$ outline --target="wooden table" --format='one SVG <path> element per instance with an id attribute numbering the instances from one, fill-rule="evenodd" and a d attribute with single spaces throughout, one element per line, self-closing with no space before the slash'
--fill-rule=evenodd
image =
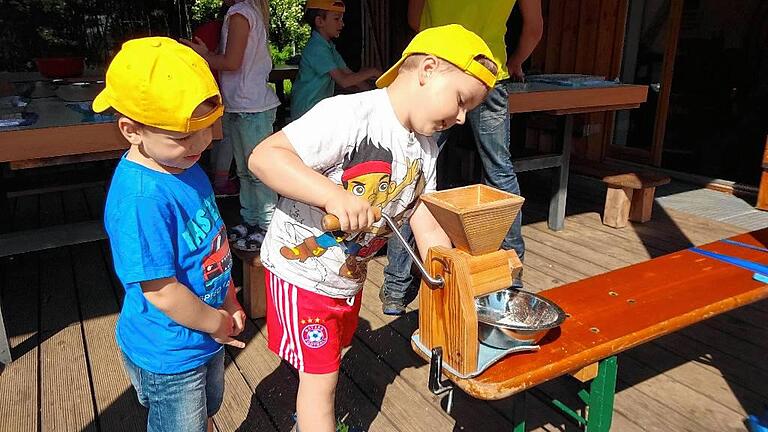
<path id="1" fill-rule="evenodd" d="M 564 224 L 573 124 L 573 115 L 578 114 L 638 108 L 641 103 L 646 102 L 648 86 L 621 84 L 599 87 L 567 87 L 535 82 L 531 83 L 511 83 L 508 98 L 508 109 L 510 114 L 519 113 L 544 112 L 564 118 L 561 142 L 561 153 L 514 159 L 515 173 L 543 169 L 554 169 L 552 183 L 548 221 L 549 228 L 558 231 L 564 229 Z"/>

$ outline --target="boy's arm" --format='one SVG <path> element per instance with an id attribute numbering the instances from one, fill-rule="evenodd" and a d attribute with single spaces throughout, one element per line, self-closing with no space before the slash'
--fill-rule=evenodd
<path id="1" fill-rule="evenodd" d="M 420 31 L 420 27 L 421 17 L 426 0 L 409 0 L 408 4 L 407 17 L 408 23 L 410 28 L 414 31 L 418 33 Z"/>
<path id="2" fill-rule="evenodd" d="M 217 310 L 201 301 L 189 288 L 177 281 L 176 277 L 170 277 L 141 282 L 141 287 L 146 299 L 175 322 L 186 327 L 210 334 L 217 342 L 243 348 L 245 344 L 230 337 L 233 329 L 233 321 L 229 313 L 223 310 Z"/>
<path id="3" fill-rule="evenodd" d="M 260 180 L 278 194 L 322 209 L 338 217 L 342 231 L 356 231 L 375 223 L 374 214 L 369 202 L 346 191 L 326 177 L 307 166 L 298 155 L 284 132 L 280 131 L 272 135 L 256 146 L 249 158 L 248 167 Z"/>
<path id="4" fill-rule="evenodd" d="M 196 37 L 194 42 L 181 38 L 181 42 L 189 46 L 204 58 L 208 63 L 211 69 L 222 71 L 231 71 L 240 70 L 247 44 L 248 35 L 250 31 L 250 26 L 246 18 L 242 15 L 238 13 L 230 16 L 229 21 L 229 27 L 226 45 L 226 51 L 222 54 L 217 54 L 209 51 L 206 45 L 200 38 Z"/>
<path id="5" fill-rule="evenodd" d="M 382 73 L 378 69 L 372 68 L 364 68 L 357 72 L 356 73 L 346 68 L 337 68 L 329 72 L 330 76 L 340 87 L 345 88 L 356 86 L 371 79 L 378 78 Z"/>
<path id="6" fill-rule="evenodd" d="M 452 244 L 448 236 L 424 204 L 420 202 L 410 218 L 410 223 L 422 261 L 426 261 L 428 251 L 430 247 L 439 246 L 452 247 Z"/>
<path id="7" fill-rule="evenodd" d="M 520 8 L 522 16 L 522 28 L 520 38 L 516 49 L 508 59 L 507 66 L 510 76 L 519 80 L 523 80 L 522 64 L 527 60 L 538 44 L 543 34 L 543 21 L 541 5 L 541 0 L 518 0 L 518 4 Z"/>

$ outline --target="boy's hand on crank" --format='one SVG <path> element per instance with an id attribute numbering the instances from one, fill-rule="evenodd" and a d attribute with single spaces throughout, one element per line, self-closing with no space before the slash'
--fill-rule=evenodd
<path id="1" fill-rule="evenodd" d="M 358 231 L 371 225 L 376 221 L 374 212 L 369 202 L 340 188 L 335 192 L 326 200 L 324 207 L 326 212 L 335 216 L 339 219 L 340 229 L 346 232 L 351 232 Z"/>

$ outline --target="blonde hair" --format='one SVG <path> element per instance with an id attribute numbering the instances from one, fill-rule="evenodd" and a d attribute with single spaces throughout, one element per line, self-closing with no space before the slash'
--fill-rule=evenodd
<path id="1" fill-rule="evenodd" d="M 245 0 L 248 4 L 261 13 L 262 18 L 266 31 L 268 40 L 269 39 L 270 27 L 270 12 L 268 0 Z"/>

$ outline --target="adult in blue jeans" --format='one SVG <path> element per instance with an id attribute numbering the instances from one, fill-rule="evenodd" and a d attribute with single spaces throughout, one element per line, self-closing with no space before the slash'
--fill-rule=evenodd
<path id="1" fill-rule="evenodd" d="M 510 121 L 508 109 L 508 82 L 525 80 L 522 65 L 531 54 L 540 40 L 543 30 L 543 22 L 540 0 L 496 0 L 483 2 L 482 8 L 478 3 L 464 0 L 409 0 L 408 16 L 409 26 L 417 32 L 426 28 L 454 23 L 458 23 L 481 36 L 489 46 L 499 64 L 505 65 L 500 72 L 499 80 L 483 103 L 468 113 L 467 119 L 472 129 L 483 167 L 483 180 L 485 184 L 518 195 L 520 191 L 509 148 L 510 136 Z M 394 237 L 388 241 L 388 264 L 384 269 L 384 283 L 380 292 L 383 312 L 389 315 L 402 315 L 408 303 L 413 299 L 418 288 L 417 282 L 411 274 L 412 261 L 400 242 Z M 508 56 L 505 42 L 506 22 L 517 2 L 519 5 L 522 23 L 518 44 L 512 55 Z M 501 244 L 502 250 L 514 249 L 522 262 L 524 258 L 525 246 L 521 231 L 521 214 L 519 214 Z M 406 240 L 414 244 L 410 227 L 406 222 L 400 230 Z M 454 131 L 449 129 L 436 138 L 441 147 Z M 522 282 L 519 276 L 512 284 L 521 289 Z"/>

